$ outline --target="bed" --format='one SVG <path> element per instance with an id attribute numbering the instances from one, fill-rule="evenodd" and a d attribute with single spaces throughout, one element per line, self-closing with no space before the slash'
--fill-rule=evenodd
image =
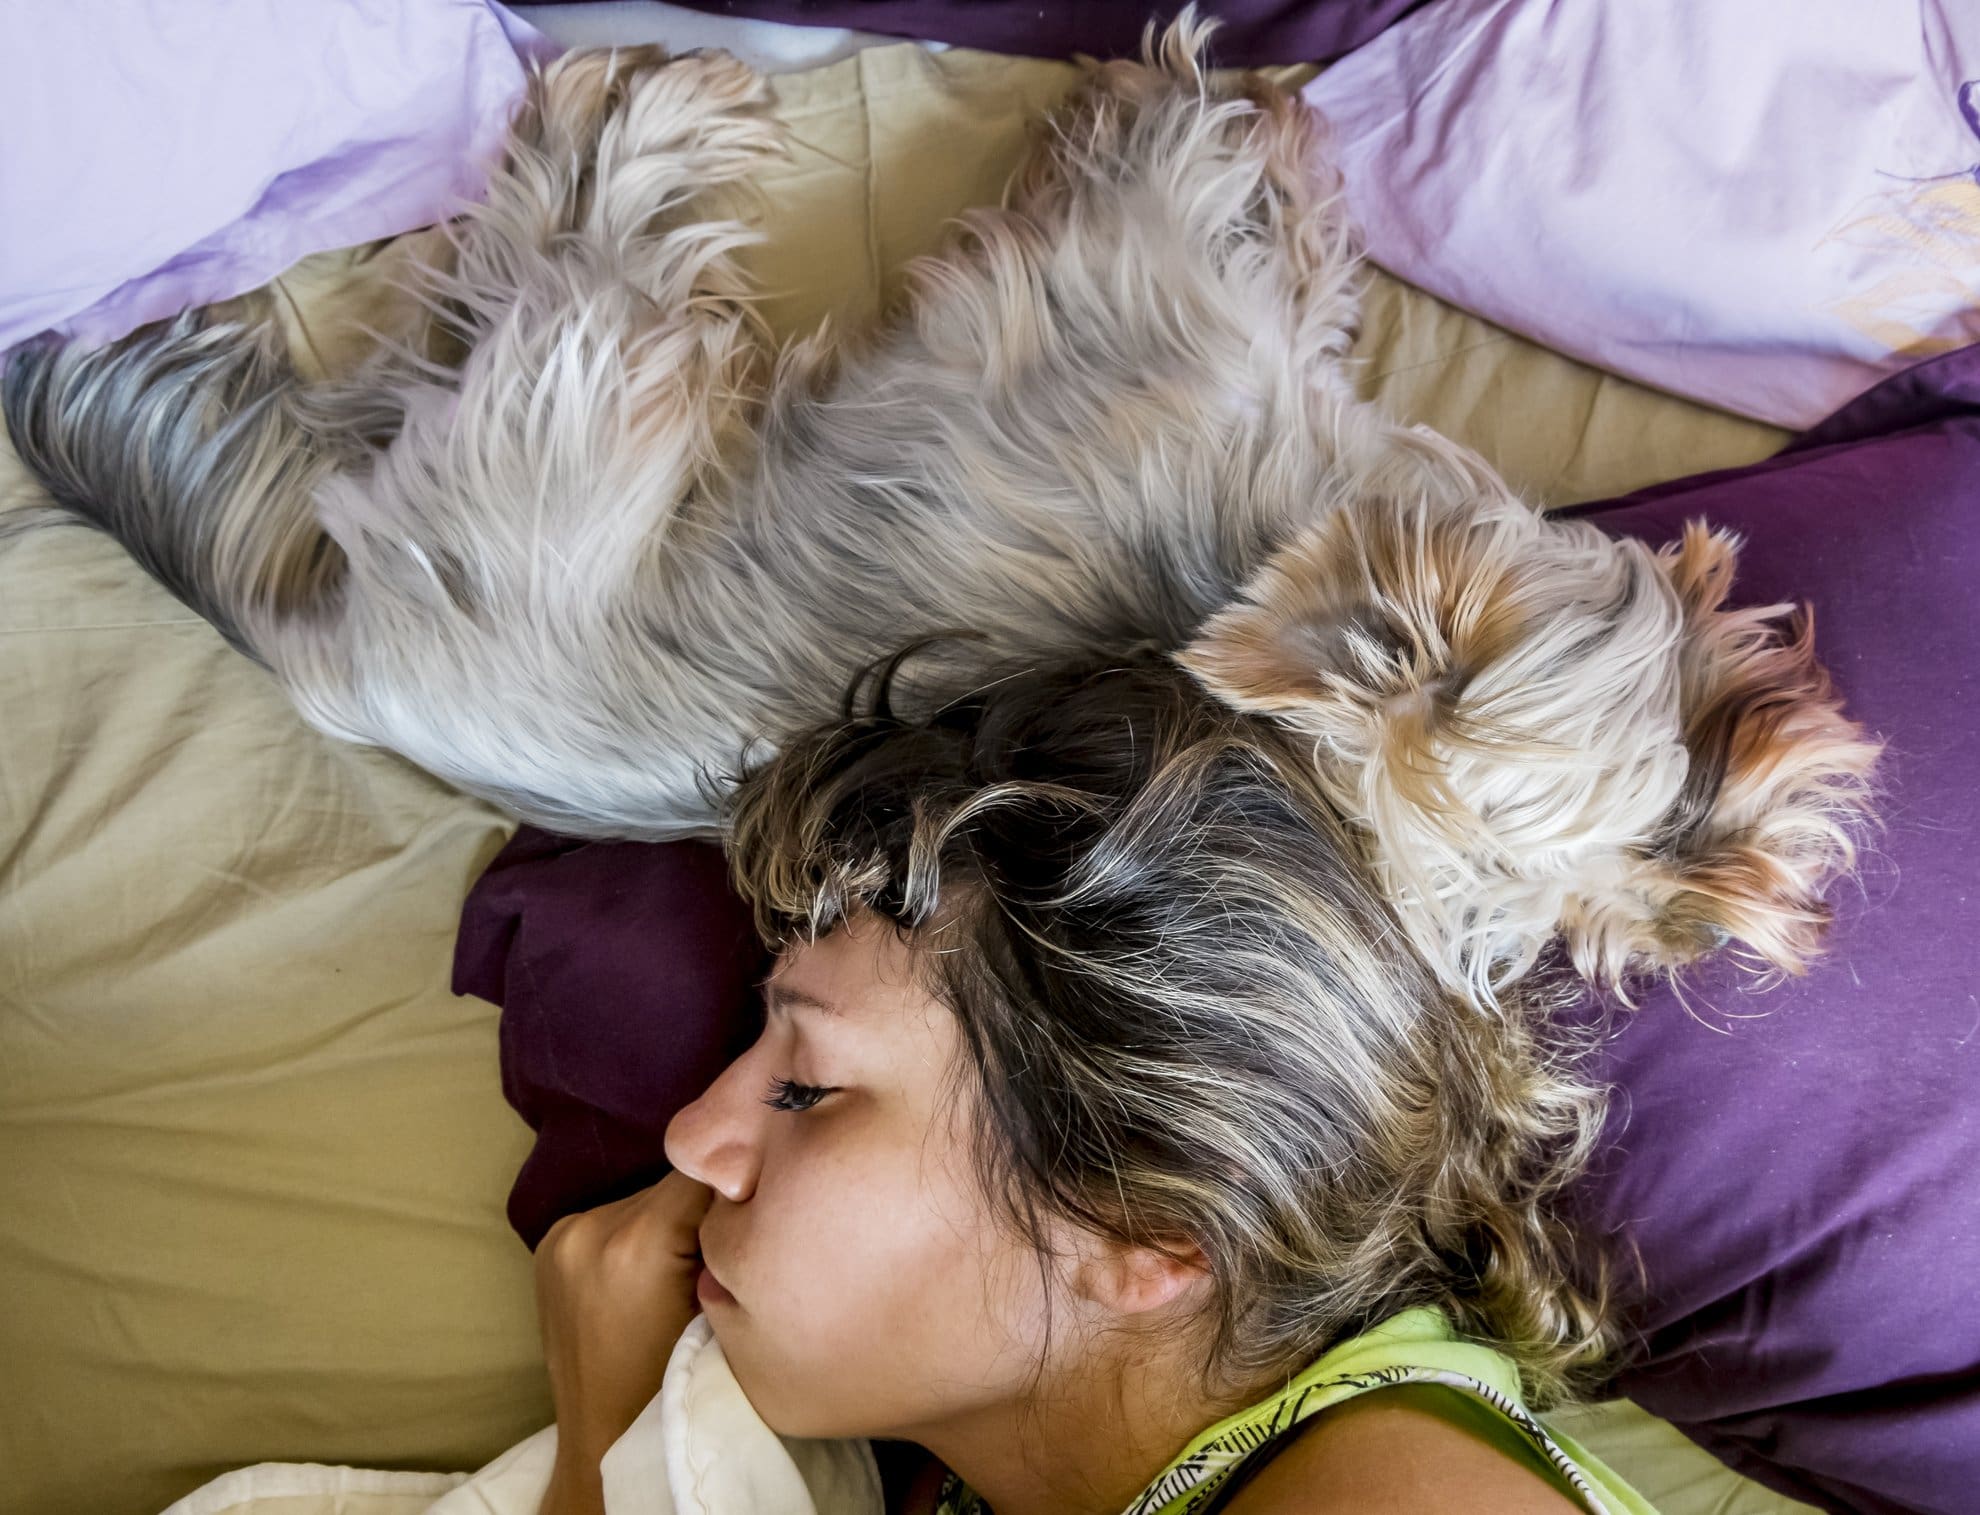
<path id="1" fill-rule="evenodd" d="M 495 1008 L 448 992 L 453 933 L 466 890 L 511 831 L 506 819 L 386 755 L 333 745 L 305 728 L 269 680 L 98 535 L 51 529 L 0 547 L 0 1299 L 0 1515 L 142 1515 L 229 1469 L 266 1460 L 446 1471 L 474 1468 L 549 1421 L 526 1254 L 503 1220 L 503 1198 L 530 1139 L 498 1087 Z M 903 268 L 962 207 L 994 199 L 1024 145 L 1027 118 L 1077 77 L 1069 66 L 891 44 L 775 79 L 794 149 L 757 187 L 768 238 L 753 258 L 770 324 L 787 336 L 831 318 L 859 327 L 899 292 Z M 1773 453 L 1785 434 L 1593 371 L 1376 274 L 1358 348 L 1365 391 L 1480 450 L 1535 499 L 1555 507 Z M 364 350 L 366 324 L 389 320 L 391 270 L 418 251 L 418 236 L 313 257 L 255 296 L 280 314 L 305 362 L 334 371 Z M 1570 1412 L 1567 1424 L 1672 1515 L 1771 1515 L 1802 1508 L 1739 1478 L 1641 1411 L 1610 1405 Z M 423 1507 L 352 1488 L 334 1509 L 375 1515 Z M 0 451 L 0 510 L 32 499 L 15 461 Z"/>

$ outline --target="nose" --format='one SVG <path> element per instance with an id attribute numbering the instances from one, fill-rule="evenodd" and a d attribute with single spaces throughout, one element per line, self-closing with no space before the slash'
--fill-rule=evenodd
<path id="1" fill-rule="evenodd" d="M 768 1084 L 767 1076 L 760 1076 L 755 1065 L 760 1044 L 736 1059 L 699 1098 L 677 1111 L 668 1124 L 664 1139 L 665 1155 L 673 1166 L 735 1204 L 744 1202 L 754 1194 L 761 1168 L 765 1119 L 773 1113 L 755 1093 L 758 1084 Z"/>

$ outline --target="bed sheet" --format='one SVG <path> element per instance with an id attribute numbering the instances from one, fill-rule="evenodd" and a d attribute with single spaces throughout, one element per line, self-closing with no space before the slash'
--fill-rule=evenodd
<path id="1" fill-rule="evenodd" d="M 152 583 L 105 538 L 56 528 L 0 545 L 0 1301 L 0 1515 L 140 1515 L 233 1468 L 269 1460 L 448 1471 L 475 1467 L 548 1420 L 526 1257 L 505 1226 L 502 1200 L 529 1141 L 498 1086 L 494 1008 L 447 992 L 452 933 L 466 888 L 509 833 L 505 819 L 387 756 L 332 744 L 305 729 L 267 677 Z M 948 215 L 994 198 L 1025 145 L 1028 118 L 1078 77 L 1069 66 L 893 45 L 774 81 L 793 147 L 752 195 L 770 237 L 754 256 L 770 324 L 790 336 L 828 316 L 856 330 L 901 292 L 904 263 L 935 244 Z M 1770 454 L 1782 434 L 1597 374 L 1374 274 L 1358 354 L 1364 390 L 1482 450 L 1537 500 L 1555 505 Z M 366 327 L 392 321 L 389 274 L 420 238 L 310 259 L 259 296 L 288 323 L 303 363 L 334 371 L 363 351 Z M 1708 1462 L 1665 1507 L 1679 1515 L 1759 1515 L 1789 1508 Z M 1635 1427 L 1649 1472 L 1615 1458 L 1650 1490 L 1680 1462 L 1653 1424 Z M 0 448 L 0 510 L 32 496 Z M 1575 1430 L 1608 1456 L 1608 1431 Z"/>

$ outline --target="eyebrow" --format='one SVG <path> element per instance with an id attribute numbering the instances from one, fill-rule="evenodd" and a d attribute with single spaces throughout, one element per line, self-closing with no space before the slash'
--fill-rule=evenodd
<path id="1" fill-rule="evenodd" d="M 804 990 L 778 984 L 773 981 L 763 985 L 764 999 L 767 1011 L 772 1014 L 798 1009 L 808 1009 L 834 1018 L 841 1014 L 838 1006 Z"/>

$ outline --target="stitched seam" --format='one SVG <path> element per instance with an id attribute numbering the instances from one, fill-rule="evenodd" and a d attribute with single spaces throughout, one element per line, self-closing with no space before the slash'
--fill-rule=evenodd
<path id="1" fill-rule="evenodd" d="M 1486 348 L 1503 344 L 1510 340 L 1510 334 L 1501 334 L 1480 340 L 1422 360 L 1378 371 L 1372 377 L 1377 382 L 1391 376 L 1410 372 L 1436 364 L 1447 362 L 1459 356 Z"/>
<path id="2" fill-rule="evenodd" d="M 0 627 L 0 636 L 40 635 L 59 634 L 69 632 L 206 624 L 202 618 L 194 616 L 180 618 L 104 623 L 88 623 L 73 625 Z"/>

